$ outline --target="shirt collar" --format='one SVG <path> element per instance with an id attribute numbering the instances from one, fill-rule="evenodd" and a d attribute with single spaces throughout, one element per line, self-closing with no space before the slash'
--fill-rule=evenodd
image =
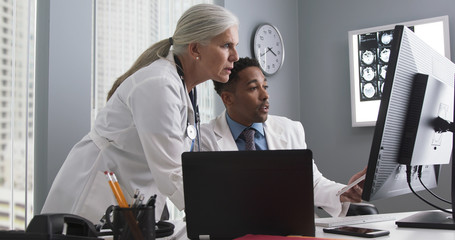
<path id="1" fill-rule="evenodd" d="M 254 129 L 263 136 L 264 136 L 264 134 L 263 123 L 258 122 L 254 123 L 250 126 L 245 126 L 235 121 L 230 118 L 227 112 L 226 113 L 226 117 L 227 123 L 229 127 L 234 138 L 235 139 L 237 139 L 244 129 L 249 127 Z"/>

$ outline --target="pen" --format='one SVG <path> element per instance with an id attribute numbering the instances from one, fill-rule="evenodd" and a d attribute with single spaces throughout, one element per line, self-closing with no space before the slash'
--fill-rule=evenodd
<path id="1" fill-rule="evenodd" d="M 364 180 L 366 176 L 365 174 L 363 175 L 350 184 L 346 186 L 339 191 L 338 192 L 336 195 L 337 196 L 339 196 L 353 187 L 363 180 Z"/>
<path id="2" fill-rule="evenodd" d="M 136 205 L 137 199 L 139 195 L 140 191 L 139 189 L 136 189 L 134 194 L 133 197 L 132 203 L 129 205 L 132 206 L 132 207 Z"/>
<path id="3" fill-rule="evenodd" d="M 145 197 L 144 194 L 141 194 L 139 197 L 137 203 L 136 201 L 136 206 L 138 206 L 142 205 L 142 203 Z"/>
<path id="4" fill-rule="evenodd" d="M 155 204 L 157 195 L 155 194 L 156 195 L 152 195 L 149 199 L 146 204 L 146 206 L 153 206 L 154 208 Z"/>

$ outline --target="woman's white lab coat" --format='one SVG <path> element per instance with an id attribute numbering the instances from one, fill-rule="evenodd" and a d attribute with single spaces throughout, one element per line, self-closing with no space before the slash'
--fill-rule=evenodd
<path id="1" fill-rule="evenodd" d="M 167 196 L 180 209 L 184 208 L 182 175 L 181 168 L 181 154 L 185 151 L 190 151 L 191 141 L 186 134 L 187 124 L 194 125 L 194 117 L 193 108 L 187 91 L 177 73 L 172 52 L 166 58 L 158 60 L 135 73 L 123 82 L 98 115 L 93 130 L 73 147 L 55 179 L 43 208 L 42 213 L 73 213 L 87 218 L 96 224 L 110 204 L 117 204 L 103 171 L 113 171 L 116 175 L 127 199 L 131 197 L 137 187 L 145 195 L 145 200 L 152 195 L 157 194 L 156 211 L 156 219 L 160 218 Z"/>

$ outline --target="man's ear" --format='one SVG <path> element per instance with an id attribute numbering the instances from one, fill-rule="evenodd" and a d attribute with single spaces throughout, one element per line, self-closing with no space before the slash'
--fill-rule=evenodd
<path id="1" fill-rule="evenodd" d="M 189 52 L 193 59 L 197 59 L 195 58 L 200 57 L 200 44 L 198 43 L 190 43 L 188 46 L 188 48 Z"/>
<path id="2" fill-rule="evenodd" d="M 232 105 L 234 101 L 234 98 L 233 93 L 225 91 L 223 91 L 220 96 L 221 98 L 221 99 L 226 107 Z"/>

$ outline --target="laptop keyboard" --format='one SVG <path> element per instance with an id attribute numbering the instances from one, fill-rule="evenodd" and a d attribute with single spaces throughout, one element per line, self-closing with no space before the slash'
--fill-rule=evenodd
<path id="1" fill-rule="evenodd" d="M 365 223 L 380 222 L 387 221 L 396 220 L 396 217 L 392 215 L 388 214 L 374 214 L 372 215 L 359 215 L 355 216 L 339 217 L 317 218 L 315 218 L 315 224 L 316 226 L 325 227 L 331 227 L 349 225 L 361 224 Z"/>

